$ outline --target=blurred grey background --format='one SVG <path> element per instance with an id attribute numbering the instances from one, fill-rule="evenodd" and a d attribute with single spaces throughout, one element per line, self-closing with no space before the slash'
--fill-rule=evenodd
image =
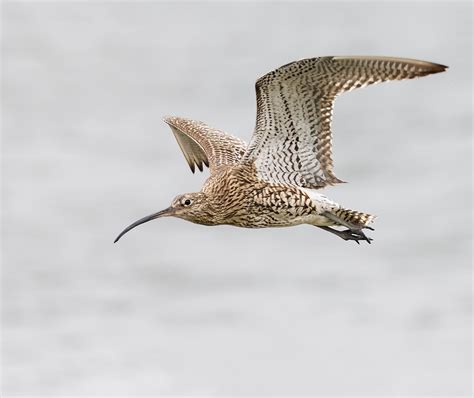
<path id="1" fill-rule="evenodd" d="M 471 165 L 472 5 L 468 2 L 277 2 L 192 2 L 130 2 L 3 3 L 2 85 L 3 113 L 2 155 L 3 193 L 2 335 L 3 395 L 363 395 L 471 395 L 471 216 Z M 448 64 L 449 72 L 412 81 L 388 83 L 346 94 L 337 100 L 333 127 L 336 174 L 351 183 L 324 190 L 327 196 L 349 207 L 377 214 L 374 244 L 357 246 L 310 226 L 261 230 L 198 226 L 175 219 L 164 219 L 141 226 L 115 245 L 111 242 L 125 226 L 143 216 L 167 207 L 176 194 L 199 190 L 207 174 L 192 175 L 168 127 L 160 119 L 166 113 L 198 119 L 250 140 L 255 118 L 254 82 L 259 76 L 287 62 L 306 57 L 351 54 L 403 56 Z"/>

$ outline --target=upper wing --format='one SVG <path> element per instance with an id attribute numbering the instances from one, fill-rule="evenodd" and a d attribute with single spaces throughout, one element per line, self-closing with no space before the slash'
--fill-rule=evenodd
<path id="1" fill-rule="evenodd" d="M 168 116 L 163 119 L 170 126 L 179 145 L 193 173 L 196 165 L 201 172 L 204 164 L 211 169 L 211 173 L 218 167 L 222 165 L 231 165 L 239 162 L 246 150 L 247 145 L 244 141 L 220 130 L 209 127 L 205 123 L 184 118 Z"/>
<path id="2" fill-rule="evenodd" d="M 338 56 L 306 59 L 287 64 L 261 77 L 256 83 L 257 105 L 256 129 L 243 161 L 254 161 L 259 176 L 266 181 L 292 184 L 309 188 L 319 188 L 341 182 L 333 173 L 331 134 L 331 120 L 334 101 L 337 95 L 353 89 L 389 80 L 398 80 L 414 78 L 444 71 L 448 67 L 428 62 L 399 58 L 359 56 Z"/>

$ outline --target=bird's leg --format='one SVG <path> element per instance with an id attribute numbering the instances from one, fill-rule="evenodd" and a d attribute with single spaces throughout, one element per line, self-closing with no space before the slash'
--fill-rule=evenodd
<path id="1" fill-rule="evenodd" d="M 330 227 L 324 226 L 317 226 L 320 228 L 324 230 L 334 234 L 347 241 L 350 240 L 354 240 L 358 245 L 360 240 L 364 240 L 370 244 L 373 239 L 368 237 L 363 233 L 361 229 L 351 229 L 343 230 L 341 231 Z"/>

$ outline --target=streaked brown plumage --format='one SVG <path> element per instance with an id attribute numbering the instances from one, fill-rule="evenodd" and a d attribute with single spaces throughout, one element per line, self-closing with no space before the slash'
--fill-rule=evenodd
<path id="1" fill-rule="evenodd" d="M 331 121 L 334 99 L 341 93 L 383 81 L 409 79 L 445 71 L 448 67 L 428 62 L 400 58 L 378 57 L 344 57 L 338 56 L 306 59 L 287 64 L 261 77 L 256 83 L 257 103 L 257 118 L 255 131 L 249 145 L 238 138 L 200 122 L 180 117 L 165 117 L 165 121 L 171 128 L 192 171 L 197 168 L 202 171 L 204 164 L 210 168 L 210 176 L 200 192 L 181 195 L 174 199 L 169 208 L 141 219 L 126 228 L 116 239 L 140 224 L 164 216 L 173 216 L 204 225 L 215 225 L 226 224 L 249 228 L 278 227 L 306 224 L 315 225 L 347 240 L 365 240 L 370 243 L 371 239 L 366 237 L 361 229 L 368 228 L 375 216 L 343 208 L 314 190 L 342 182 L 334 175 L 333 168 L 331 138 Z M 348 228 L 341 231 L 332 226 Z"/>

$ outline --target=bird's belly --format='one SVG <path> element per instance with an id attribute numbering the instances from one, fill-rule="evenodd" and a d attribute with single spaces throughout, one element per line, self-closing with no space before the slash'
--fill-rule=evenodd
<path id="1" fill-rule="evenodd" d="M 273 223 L 269 223 L 268 227 L 277 227 L 294 226 L 303 224 L 307 224 L 323 226 L 327 226 L 331 225 L 331 220 L 324 216 L 316 214 L 310 214 L 310 215 L 287 217 L 283 216 L 284 217 L 276 217 L 273 219 Z"/>
<path id="2" fill-rule="evenodd" d="M 282 227 L 297 226 L 295 225 L 308 224 L 322 226 L 327 226 L 332 225 L 331 220 L 321 215 L 315 213 L 304 215 L 291 214 L 290 212 L 275 212 L 273 211 L 269 212 L 264 210 L 262 211 L 243 214 L 239 217 L 235 218 L 227 224 L 248 228 L 261 228 Z"/>

